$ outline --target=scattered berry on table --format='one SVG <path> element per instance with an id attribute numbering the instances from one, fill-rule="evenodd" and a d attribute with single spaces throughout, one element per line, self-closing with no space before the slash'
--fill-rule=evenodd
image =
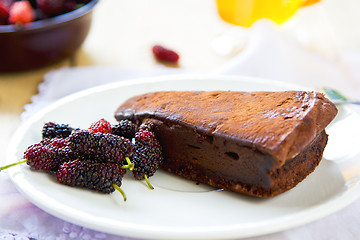
<path id="1" fill-rule="evenodd" d="M 119 123 L 113 126 L 112 127 L 112 133 L 116 135 L 124 137 L 130 139 L 134 138 L 135 134 L 137 131 L 137 125 L 132 122 L 128 120 L 120 120 Z"/>
<path id="2" fill-rule="evenodd" d="M 135 135 L 134 153 L 133 158 L 134 168 L 133 172 L 135 179 L 144 179 L 153 176 L 156 171 L 159 167 L 163 159 L 161 146 L 154 133 L 150 131 L 144 130 L 139 130 Z"/>
<path id="3" fill-rule="evenodd" d="M 122 178 L 127 170 L 122 169 L 120 165 L 115 163 L 97 163 L 86 161 L 75 160 L 70 162 L 66 162 L 60 166 L 56 174 L 58 182 L 67 185 L 75 187 L 81 187 L 93 190 L 104 193 L 112 193 L 115 189 L 113 184 L 120 187 L 122 183 Z"/>
<path id="4" fill-rule="evenodd" d="M 93 132 L 89 130 L 75 130 L 69 135 L 70 148 L 81 158 L 89 159 L 94 161 L 103 162 L 126 163 L 125 157 L 131 157 L 132 153 L 132 144 L 130 140 L 116 135 L 97 132 Z"/>
<path id="5" fill-rule="evenodd" d="M 103 118 L 93 123 L 88 129 L 94 132 L 107 133 L 111 133 L 112 131 L 112 127 L 110 123 Z"/>
<path id="6" fill-rule="evenodd" d="M 25 0 L 23 1 L 14 2 L 11 6 L 9 12 L 9 20 L 8 20 L 10 24 L 25 24 L 34 21 L 35 17 L 35 14 L 33 9 L 29 1 Z"/>
<path id="7" fill-rule="evenodd" d="M 68 137 L 74 129 L 67 124 L 59 124 L 52 122 L 49 122 L 45 123 L 42 129 L 42 138 L 56 138 L 54 137 L 64 138 Z"/>
<path id="8" fill-rule="evenodd" d="M 43 139 L 40 143 L 34 144 L 28 147 L 24 153 L 24 159 L 26 159 L 28 164 L 31 169 L 37 170 L 52 171 L 56 171 L 61 164 L 66 161 L 70 161 L 77 157 L 75 154 L 69 147 L 69 143 L 66 139 L 60 138 L 55 138 L 51 139 Z"/>
<path id="9" fill-rule="evenodd" d="M 155 45 L 152 49 L 153 54 L 157 60 L 162 61 L 173 63 L 177 63 L 179 59 L 179 55 L 174 51 L 166 48 L 159 45 Z"/>

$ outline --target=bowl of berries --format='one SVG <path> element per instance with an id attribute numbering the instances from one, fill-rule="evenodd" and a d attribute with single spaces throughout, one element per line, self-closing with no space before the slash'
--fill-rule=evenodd
<path id="1" fill-rule="evenodd" d="M 11 72 L 29 70 L 49 65 L 73 55 L 80 47 L 88 34 L 91 25 L 93 8 L 97 4 L 98 0 L 0 0 L 0 44 L 1 48 L 0 55 L 0 72 Z"/>

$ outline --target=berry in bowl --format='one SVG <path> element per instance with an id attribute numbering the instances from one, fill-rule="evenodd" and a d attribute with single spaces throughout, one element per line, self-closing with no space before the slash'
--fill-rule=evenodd
<path id="1" fill-rule="evenodd" d="M 14 0 L 0 0 L 0 72 L 11 72 L 29 70 L 49 65 L 73 55 L 76 50 L 80 47 L 88 34 L 91 25 L 93 8 L 97 4 L 98 0 L 22 0 L 18 1 Z"/>

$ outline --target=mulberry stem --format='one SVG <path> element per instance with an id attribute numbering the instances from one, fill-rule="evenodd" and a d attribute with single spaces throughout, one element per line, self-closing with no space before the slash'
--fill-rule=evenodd
<path id="1" fill-rule="evenodd" d="M 121 167 L 123 168 L 129 168 L 130 171 L 133 171 L 134 167 L 134 163 L 130 161 L 129 157 L 127 157 L 125 158 L 128 164 L 129 165 L 125 165 Z M 145 176 L 145 180 L 148 186 L 152 191 L 154 188 L 149 181 L 147 176 L 145 173 L 144 178 Z"/>
<path id="2" fill-rule="evenodd" d="M 134 167 L 134 163 L 131 162 L 129 158 L 130 157 L 127 157 L 125 158 L 128 164 L 129 165 L 125 165 L 121 166 L 121 168 L 126 169 L 128 168 L 130 171 L 133 171 Z"/>
<path id="3" fill-rule="evenodd" d="M 145 180 L 148 186 L 152 191 L 154 188 L 149 181 L 147 176 L 145 173 L 144 178 L 145 176 Z"/>
<path id="4" fill-rule="evenodd" d="M 122 189 L 117 185 L 116 184 L 112 184 L 112 185 L 116 190 L 120 192 L 123 197 L 124 201 L 124 203 L 127 199 L 126 195 Z"/>
<path id="5" fill-rule="evenodd" d="M 4 170 L 13 166 L 21 164 L 26 162 L 27 160 L 26 159 L 15 163 L 14 163 L 0 167 L 0 171 Z"/>

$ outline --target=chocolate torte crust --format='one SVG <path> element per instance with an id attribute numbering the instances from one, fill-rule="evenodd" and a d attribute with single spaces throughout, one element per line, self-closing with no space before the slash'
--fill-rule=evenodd
<path id="1" fill-rule="evenodd" d="M 117 120 L 127 119 L 140 123 L 147 121 L 151 122 L 164 150 L 164 163 L 162 167 L 166 170 L 181 176 L 216 187 L 261 197 L 274 196 L 293 187 L 315 169 L 321 159 L 327 138 L 324 128 L 330 123 L 337 113 L 336 107 L 320 93 L 297 91 L 273 92 L 256 92 L 214 91 L 210 92 L 198 91 L 171 91 L 150 93 L 134 97 L 128 100 L 116 110 L 115 116 Z"/>

